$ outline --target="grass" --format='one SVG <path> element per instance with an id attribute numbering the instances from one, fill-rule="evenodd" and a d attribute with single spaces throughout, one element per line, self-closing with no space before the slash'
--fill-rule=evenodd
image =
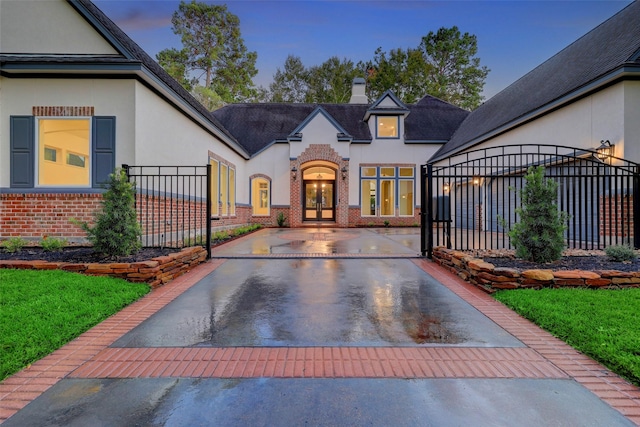
<path id="1" fill-rule="evenodd" d="M 640 308 L 640 289 L 604 290 L 565 288 L 567 289 L 515 290 L 501 291 L 494 294 L 495 298 L 523 316 L 583 353 L 593 358 L 636 385 L 640 385 L 640 323 L 637 319 Z"/>
<path id="2" fill-rule="evenodd" d="M 120 279 L 87 276 L 61 271 L 43 271 L 0 269 L 0 381 L 54 351 L 148 292 L 148 285 L 130 283 Z"/>

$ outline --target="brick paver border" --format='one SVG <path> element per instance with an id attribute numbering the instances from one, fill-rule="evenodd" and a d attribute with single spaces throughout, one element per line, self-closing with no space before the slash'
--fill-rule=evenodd
<path id="1" fill-rule="evenodd" d="M 572 378 L 640 426 L 640 390 L 602 366 L 508 309 L 485 293 L 428 260 L 412 259 L 415 264 L 524 343 L 527 347 L 517 348 L 445 347 L 254 347 L 206 348 L 109 348 L 113 342 L 159 310 L 226 261 L 218 258 L 203 264 L 164 287 L 159 288 L 46 357 L 0 383 L 0 423 L 12 415 L 63 378 L 135 378 L 158 377 L 239 378 L 262 377 L 295 378 Z"/>

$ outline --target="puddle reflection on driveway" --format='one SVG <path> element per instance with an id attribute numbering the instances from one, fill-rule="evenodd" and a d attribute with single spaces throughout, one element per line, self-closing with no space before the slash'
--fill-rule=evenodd
<path id="1" fill-rule="evenodd" d="M 115 347 L 209 346 L 217 347 L 236 346 L 422 346 L 426 345 L 481 346 L 523 346 L 520 342 L 443 286 L 408 260 L 400 259 L 375 260 L 357 259 L 237 259 L 229 260 L 173 302 L 116 342 Z"/>

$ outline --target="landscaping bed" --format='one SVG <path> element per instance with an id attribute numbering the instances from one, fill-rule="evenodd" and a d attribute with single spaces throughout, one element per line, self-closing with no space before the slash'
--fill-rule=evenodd
<path id="1" fill-rule="evenodd" d="M 615 288 L 640 287 L 640 265 L 637 260 L 632 262 L 615 262 L 608 260 L 606 256 L 598 252 L 586 253 L 579 251 L 570 252 L 558 262 L 540 264 L 517 259 L 509 252 L 496 252 L 480 251 L 469 253 L 438 247 L 433 250 L 433 258 L 435 262 L 455 273 L 460 277 L 486 291 L 491 293 L 501 289 L 560 287 L 587 287 L 598 288 L 602 287 Z"/>

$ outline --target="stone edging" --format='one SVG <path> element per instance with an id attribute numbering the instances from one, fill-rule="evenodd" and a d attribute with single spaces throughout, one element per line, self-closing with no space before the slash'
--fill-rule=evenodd
<path id="1" fill-rule="evenodd" d="M 640 272 L 623 272 L 615 270 L 584 271 L 580 270 L 560 270 L 556 271 L 545 269 L 520 270 L 511 268 L 496 267 L 492 264 L 481 259 L 475 258 L 466 253 L 440 247 L 433 249 L 433 259 L 436 263 L 453 272 L 463 279 L 490 293 L 503 289 L 555 287 L 580 287 L 603 288 L 640 287 Z"/>
<path id="2" fill-rule="evenodd" d="M 127 263 L 112 263 L 108 264 L 98 263 L 73 263 L 59 262 L 11 260 L 0 260 L 0 268 L 51 270 L 58 269 L 87 275 L 116 277 L 124 279 L 130 282 L 140 282 L 147 283 L 153 288 L 163 285 L 185 273 L 206 260 L 207 252 L 203 247 L 196 246 L 182 249 L 181 251 L 164 256 L 156 257 L 146 261 Z"/>

